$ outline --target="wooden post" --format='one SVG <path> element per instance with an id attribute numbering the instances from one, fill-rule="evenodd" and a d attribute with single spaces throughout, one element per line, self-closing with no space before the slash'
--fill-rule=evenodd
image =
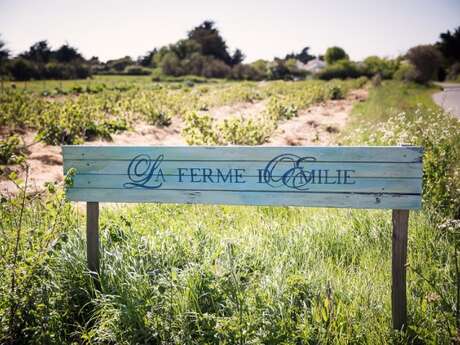
<path id="1" fill-rule="evenodd" d="M 407 307 L 406 284 L 406 270 L 407 254 L 408 228 L 409 210 L 400 210 L 396 209 L 392 211 L 393 236 L 392 237 L 392 317 L 393 329 L 400 330 L 407 327 Z"/>
<path id="2" fill-rule="evenodd" d="M 99 202 L 87 202 L 87 258 L 88 268 L 91 273 L 94 282 L 97 289 L 100 289 L 99 273 L 100 273 L 99 246 Z"/>

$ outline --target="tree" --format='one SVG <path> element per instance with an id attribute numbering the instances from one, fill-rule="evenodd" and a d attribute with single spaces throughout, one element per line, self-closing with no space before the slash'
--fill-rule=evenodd
<path id="1" fill-rule="evenodd" d="M 291 59 L 295 59 L 300 61 L 305 64 L 309 61 L 314 59 L 314 56 L 309 54 L 309 47 L 304 47 L 301 51 L 301 52 L 297 54 L 293 53 L 289 54 L 286 55 L 285 60 Z"/>
<path id="2" fill-rule="evenodd" d="M 1 87 L 3 92 L 4 83 L 3 82 L 3 76 L 6 72 L 6 67 L 5 67 L 9 57 L 10 53 L 10 51 L 6 48 L 5 43 L 1 38 L 1 34 L 0 37 L 0 71 Z"/>
<path id="3" fill-rule="evenodd" d="M 9 70 L 14 79 L 17 80 L 23 81 L 32 79 L 36 79 L 40 76 L 36 66 L 33 62 L 23 58 L 16 58 L 11 61 L 11 65 L 9 66 Z"/>
<path id="4" fill-rule="evenodd" d="M 147 52 L 146 55 L 142 56 L 138 58 L 138 64 L 145 67 L 155 67 L 154 58 L 158 51 L 155 47 L 153 50 Z"/>
<path id="5" fill-rule="evenodd" d="M 80 54 L 76 48 L 72 47 L 67 43 L 63 45 L 52 54 L 54 59 L 59 62 L 66 63 L 78 61 L 84 61 L 84 59 L 81 54 Z"/>
<path id="6" fill-rule="evenodd" d="M 22 57 L 27 60 L 37 63 L 48 63 L 50 60 L 52 56 L 52 51 L 48 44 L 47 40 L 42 40 L 32 45 L 29 49 L 29 50 L 21 54 L 21 58 Z"/>
<path id="7" fill-rule="evenodd" d="M 436 46 L 442 54 L 446 60 L 447 64 L 450 65 L 456 62 L 460 62 L 460 27 L 457 27 L 452 34 L 449 30 L 445 33 L 440 33 L 440 41 L 436 43 Z"/>
<path id="8" fill-rule="evenodd" d="M 431 80 L 437 79 L 437 74 L 440 67 L 441 66 L 442 56 L 438 49 L 433 45 L 420 45 L 412 48 L 407 52 L 406 57 L 415 68 L 415 76 L 414 81 L 421 83 L 426 83 Z"/>
<path id="9" fill-rule="evenodd" d="M 340 47 L 334 46 L 327 49 L 325 55 L 325 60 L 327 64 L 331 65 L 340 60 L 348 60 L 349 58 L 345 51 Z"/>
<path id="10" fill-rule="evenodd" d="M 241 50 L 240 49 L 236 49 L 233 55 L 231 60 L 232 60 L 230 65 L 233 66 L 237 65 L 242 63 L 245 57 Z"/>
<path id="11" fill-rule="evenodd" d="M 3 65 L 4 62 L 9 58 L 10 52 L 6 47 L 6 46 L 5 42 L 1 39 L 1 34 L 0 37 L 0 63 Z"/>
<path id="12" fill-rule="evenodd" d="M 229 65 L 233 64 L 232 63 L 232 58 L 228 52 L 226 43 L 215 26 L 213 21 L 207 21 L 202 22 L 202 24 L 192 29 L 188 34 L 188 38 L 195 41 L 200 45 L 202 54 L 212 56 L 220 60 Z"/>

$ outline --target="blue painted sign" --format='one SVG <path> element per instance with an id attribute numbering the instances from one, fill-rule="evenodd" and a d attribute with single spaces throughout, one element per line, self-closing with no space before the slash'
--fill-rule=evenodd
<path id="1" fill-rule="evenodd" d="M 420 207 L 422 180 L 422 149 L 417 147 L 165 147 L 63 146 L 64 171 L 76 168 L 73 185 L 67 192 L 68 198 L 77 201 L 204 203 L 257 205 L 291 205 L 304 206 L 411 209 Z"/>

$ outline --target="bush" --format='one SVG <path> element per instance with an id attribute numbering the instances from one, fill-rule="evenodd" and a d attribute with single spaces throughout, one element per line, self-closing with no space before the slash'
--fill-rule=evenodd
<path id="1" fill-rule="evenodd" d="M 346 60 L 342 60 L 331 65 L 327 66 L 316 75 L 321 79 L 324 80 L 338 79 L 357 78 L 365 74 L 357 67 L 356 63 Z"/>
<path id="2" fill-rule="evenodd" d="M 129 75 L 150 75 L 151 73 L 150 69 L 144 68 L 141 66 L 133 65 L 131 66 L 127 66 L 124 71 L 124 74 Z"/>
<path id="3" fill-rule="evenodd" d="M 460 81 L 460 62 L 457 62 L 450 67 L 448 71 L 447 79 L 453 81 Z"/>
<path id="4" fill-rule="evenodd" d="M 196 112 L 189 112 L 185 117 L 185 126 L 182 133 L 188 144 L 193 145 L 213 145 L 217 144 L 217 136 L 213 126 L 214 123 L 213 118 L 208 115 L 201 115 Z"/>
<path id="5" fill-rule="evenodd" d="M 16 134 L 8 137 L 4 140 L 0 139 L 0 165 L 18 164 L 23 162 L 25 157 L 24 154 L 24 146 L 20 138 Z"/>
<path id="6" fill-rule="evenodd" d="M 282 99 L 278 97 L 271 97 L 268 102 L 267 107 L 267 114 L 273 121 L 277 121 L 281 119 L 290 119 L 298 115 L 298 108 L 293 104 L 288 101 L 290 100 Z"/>
<path id="7" fill-rule="evenodd" d="M 327 64 L 330 65 L 334 64 L 339 61 L 342 60 L 348 60 L 349 58 L 345 51 L 340 47 L 335 46 L 327 49 L 324 58 Z"/>
<path id="8" fill-rule="evenodd" d="M 231 74 L 231 68 L 223 62 L 219 60 L 212 58 L 208 58 L 205 65 L 204 65 L 202 70 L 201 75 L 208 78 L 226 78 L 230 76 Z"/>
<path id="9" fill-rule="evenodd" d="M 410 49 L 407 53 L 406 57 L 414 67 L 415 69 L 414 81 L 420 83 L 426 83 L 432 80 L 437 80 L 438 72 L 441 65 L 442 57 L 440 52 L 435 46 L 431 45 L 420 45 Z"/>
<path id="10" fill-rule="evenodd" d="M 410 81 L 415 81 L 416 77 L 416 73 L 415 69 L 413 65 L 408 63 L 402 63 L 394 74 L 393 78 L 396 80 L 409 82 Z"/>
<path id="11" fill-rule="evenodd" d="M 274 128 L 273 127 L 270 122 L 265 121 L 261 119 L 256 120 L 251 118 L 237 117 L 232 117 L 234 118 L 224 120 L 219 126 L 219 140 L 221 144 L 244 145 L 259 145 L 263 143 L 267 140 Z"/>
<path id="12" fill-rule="evenodd" d="M 39 79 L 40 73 L 36 65 L 28 60 L 20 58 L 16 58 L 9 63 L 8 68 L 9 74 L 11 74 L 14 80 L 21 81 L 25 81 L 33 79 Z"/>
<path id="13" fill-rule="evenodd" d="M 252 65 L 242 64 L 238 64 L 232 68 L 231 75 L 231 79 L 238 80 L 262 80 L 265 76 L 260 74 L 259 73 Z"/>
<path id="14" fill-rule="evenodd" d="M 377 56 L 368 56 L 363 62 L 363 71 L 369 78 L 378 74 L 381 78 L 385 79 L 389 79 L 393 78 L 394 73 L 398 70 L 399 64 L 399 60 L 393 60 L 389 59 L 381 58 Z"/>

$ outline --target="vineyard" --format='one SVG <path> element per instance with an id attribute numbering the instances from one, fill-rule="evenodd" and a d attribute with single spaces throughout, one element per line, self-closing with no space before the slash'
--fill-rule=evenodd
<path id="1" fill-rule="evenodd" d="M 0 138 L 0 162 L 11 164 L 23 162 L 27 155 L 27 146 L 39 142 L 56 147 L 65 144 L 79 144 L 99 140 L 110 143 L 114 134 L 125 132 L 135 132 L 140 123 L 155 128 L 179 128 L 182 140 L 191 145 L 257 145 L 265 143 L 282 121 L 291 119 L 297 116 L 299 111 L 313 105 L 329 100 L 343 99 L 351 90 L 364 86 L 366 78 L 349 81 L 313 81 L 291 82 L 277 81 L 260 83 L 252 82 L 219 82 L 195 83 L 191 80 L 171 83 L 144 83 L 137 80 L 123 80 L 115 83 L 102 79 L 102 82 L 94 81 L 90 84 L 84 81 L 65 87 L 48 82 L 48 88 L 39 82 L 27 89 L 16 85 L 8 87 L 0 96 L 0 126 L 2 130 Z M 231 113 L 232 107 L 239 104 L 247 105 L 249 109 L 255 106 L 259 108 L 257 112 Z M 223 119 L 213 115 L 213 110 L 228 106 L 230 111 Z M 26 133 L 33 134 L 33 138 L 27 142 L 21 138 Z"/>

